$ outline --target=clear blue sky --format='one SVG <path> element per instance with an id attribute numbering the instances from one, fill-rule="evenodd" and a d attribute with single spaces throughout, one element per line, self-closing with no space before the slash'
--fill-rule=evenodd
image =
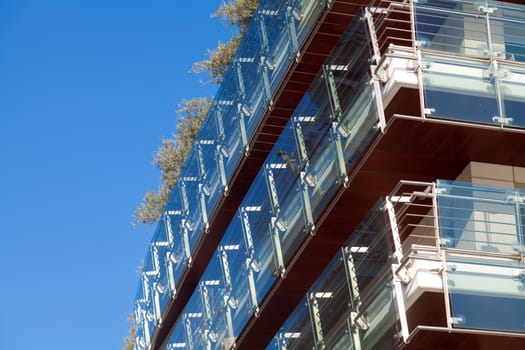
<path id="1" fill-rule="evenodd" d="M 221 0 L 178 1 L 172 0 L 0 0 L 0 272 L 0 349 L 91 350 L 120 349 L 128 329 L 127 316 L 131 313 L 138 280 L 136 269 L 145 255 L 153 228 L 144 227 L 134 230 L 131 226 L 133 211 L 147 189 L 157 189 L 159 173 L 151 166 L 152 153 L 159 145 L 162 137 L 169 137 L 176 124 L 175 110 L 180 99 L 214 94 L 216 86 L 198 83 L 204 77 L 188 73 L 192 63 L 203 58 L 207 49 L 228 38 L 229 30 L 221 27 L 219 20 L 209 18 Z"/>

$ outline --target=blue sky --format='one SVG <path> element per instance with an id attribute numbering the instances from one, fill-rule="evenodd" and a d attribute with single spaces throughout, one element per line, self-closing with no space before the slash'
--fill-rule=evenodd
<path id="1" fill-rule="evenodd" d="M 207 49 L 228 38 L 229 30 L 221 27 L 219 20 L 210 18 L 210 14 L 219 6 L 220 0 L 192 1 L 157 0 L 0 0 L 0 272 L 0 349 L 76 349 L 120 349 L 129 327 L 127 317 L 131 312 L 138 280 L 136 268 L 144 257 L 153 227 L 131 228 L 132 213 L 147 189 L 157 188 L 159 174 L 151 164 L 152 153 L 159 145 L 162 137 L 168 137 L 175 128 L 177 103 L 184 98 L 213 95 L 216 87 L 199 83 L 204 77 L 188 73 L 192 63 L 203 58 Z"/>

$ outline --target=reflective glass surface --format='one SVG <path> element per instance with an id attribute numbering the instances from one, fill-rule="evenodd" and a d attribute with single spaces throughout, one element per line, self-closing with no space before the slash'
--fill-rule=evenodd
<path id="1" fill-rule="evenodd" d="M 136 323 L 143 323 L 151 335 L 167 304 L 177 289 L 180 278 L 190 261 L 195 247 L 202 238 L 219 199 L 226 188 L 259 124 L 277 89 L 321 12 L 326 8 L 325 1 L 303 0 L 278 1 L 274 0 L 263 0 L 250 23 L 232 63 L 225 76 L 181 172 L 178 183 L 172 193 L 152 243 L 152 253 L 147 257 L 143 277 L 145 293 L 141 294 L 137 301 L 153 321 L 138 317 Z M 272 239 L 268 233 L 270 219 L 267 212 L 248 209 L 242 215 L 246 214 L 246 222 L 239 220 L 237 229 L 230 235 L 238 237 L 242 227 L 253 225 L 252 243 L 234 242 L 241 245 L 239 258 L 232 257 L 237 274 L 235 283 L 241 291 L 249 282 L 266 291 L 273 277 L 275 255 L 272 248 Z M 197 319 L 187 316 L 181 329 L 197 327 Z M 257 206 L 268 209 L 271 204 L 265 196 L 255 199 Z M 151 336 L 144 336 L 137 344 L 138 349 L 146 349 Z M 236 311 L 232 314 L 234 319 L 246 318 L 249 313 Z M 177 339 L 169 347 L 183 347 L 189 345 Z M 245 265 L 251 268 L 238 269 Z M 251 304 L 250 313 L 255 310 Z"/>
<path id="2" fill-rule="evenodd" d="M 439 181 L 438 186 L 439 190 L 438 201 L 441 241 L 443 247 L 449 249 L 471 250 L 487 253 L 521 256 L 525 253 L 523 217 L 524 209 L 521 200 L 524 196 L 523 192 L 518 190 L 475 185 L 457 182 Z"/>
<path id="3" fill-rule="evenodd" d="M 500 261 L 491 261 L 462 257 L 456 257 L 449 255 L 447 259 L 448 284 L 450 293 L 450 299 L 453 324 L 454 328 L 467 328 L 516 332 L 525 332 L 525 264 Z"/>

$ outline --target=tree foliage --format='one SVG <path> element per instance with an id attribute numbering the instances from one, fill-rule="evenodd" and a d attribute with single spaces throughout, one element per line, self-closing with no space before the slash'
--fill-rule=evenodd
<path id="1" fill-rule="evenodd" d="M 162 144 L 154 154 L 153 164 L 161 171 L 161 185 L 157 191 L 148 191 L 139 206 L 135 211 L 135 215 L 136 223 L 153 223 L 158 221 L 163 209 L 167 202 L 170 193 L 176 183 L 193 142 L 197 134 L 209 108 L 211 102 L 208 98 L 202 97 L 186 100 L 182 100 L 176 113 L 180 119 L 172 138 L 162 140 Z"/>
<path id="2" fill-rule="evenodd" d="M 201 97 L 182 101 L 177 112 L 179 119 L 177 129 L 172 138 L 162 140 L 162 144 L 154 154 L 153 164 L 161 171 L 161 183 L 157 191 L 148 191 L 135 211 L 135 225 L 153 223 L 158 221 L 167 202 L 171 191 L 177 180 L 189 150 L 210 105 L 210 99 Z M 226 43 L 219 42 L 217 48 L 208 52 L 209 59 L 197 62 L 193 66 L 193 71 L 199 73 L 208 72 L 213 82 L 220 83 L 233 58 L 238 46 L 259 3 L 259 0 L 234 0 L 229 2 L 224 2 L 212 16 L 221 19 L 224 25 L 232 29 L 232 39 Z"/>
<path id="3" fill-rule="evenodd" d="M 231 62 L 241 40 L 259 3 L 259 0 L 238 0 L 230 2 L 224 2 L 212 16 L 220 18 L 225 26 L 233 29 L 232 34 L 232 38 L 226 43 L 219 42 L 217 48 L 207 51 L 208 59 L 203 60 L 195 63 L 192 68 L 192 72 L 199 73 L 208 72 L 212 82 L 220 83 L 226 72 L 227 68 Z"/>
<path id="4" fill-rule="evenodd" d="M 132 314 L 128 318 L 129 323 L 130 321 L 131 326 L 129 330 L 129 334 L 124 339 L 125 345 L 120 349 L 123 350 L 134 350 L 135 340 L 136 342 L 136 331 L 134 325 L 133 327 L 134 319 Z"/>

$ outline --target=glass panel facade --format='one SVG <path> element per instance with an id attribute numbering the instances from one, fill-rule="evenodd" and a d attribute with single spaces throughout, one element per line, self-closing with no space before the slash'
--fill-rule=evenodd
<path id="1" fill-rule="evenodd" d="M 525 47 L 522 36 L 518 34 L 525 26 L 525 6 L 493 1 L 475 1 L 427 0 L 414 2 L 416 39 L 418 47 L 422 50 L 422 68 L 425 104 L 427 116 L 471 121 L 480 123 L 522 127 L 525 123 L 522 115 L 523 83 L 522 68 L 515 62 L 525 62 Z M 465 55 L 471 59 L 465 61 Z"/>
<path id="2" fill-rule="evenodd" d="M 453 324 L 454 328 L 464 328 L 518 332 L 525 332 L 525 264 L 516 262 L 490 261 L 473 258 L 459 257 L 447 255 L 447 270 L 451 309 Z"/>
<path id="3" fill-rule="evenodd" d="M 213 333 L 217 335 L 211 347 L 231 341 L 241 333 L 248 322 L 258 311 L 259 306 L 280 274 L 285 272 L 288 262 L 292 259 L 333 195 L 342 185 L 347 172 L 346 167 L 358 158 L 366 142 L 375 131 L 376 115 L 372 102 L 364 100 L 371 97 L 368 72 L 362 70 L 363 62 L 367 62 L 369 55 L 367 42 L 351 40 L 345 37 L 295 111 L 246 195 L 226 232 L 216 252 L 218 259 L 210 262 L 204 276 L 211 276 L 213 271 L 222 271 L 223 283 L 217 287 L 223 296 L 223 300 L 216 299 L 213 308 L 222 307 L 221 318 L 227 328 Z M 308 298 L 309 310 L 316 306 L 325 317 L 333 317 L 328 310 L 346 310 L 348 302 L 348 293 L 338 287 L 330 286 L 331 299 Z M 328 339 L 320 339 L 320 329 L 312 333 L 317 342 L 328 341 L 335 344 L 338 340 L 334 338 L 343 329 L 324 330 Z M 365 38 L 363 21 L 358 21 L 348 31 Z M 353 66 L 341 67 L 340 63 L 351 56 L 350 51 L 359 58 L 352 61 Z M 198 324 L 194 319 L 190 326 L 198 330 Z M 191 300 L 201 300 L 195 296 L 200 292 L 196 289 Z M 332 273 L 339 275 L 344 271 L 341 267 Z M 338 318 L 325 323 L 339 324 Z M 298 342 L 303 340 L 292 338 L 287 342 Z M 191 310 L 185 310 L 183 314 L 196 313 Z"/>
<path id="4" fill-rule="evenodd" d="M 147 348 L 155 327 L 171 297 L 176 291 L 181 276 L 191 260 L 194 248 L 202 238 L 219 199 L 225 190 L 265 112 L 274 94 L 320 14 L 326 7 L 325 1 L 309 0 L 293 0 L 287 1 L 263 0 L 248 28 L 230 67 L 226 74 L 182 170 L 176 187 L 173 191 L 151 245 L 151 251 L 147 258 L 143 279 L 145 292 L 137 296 L 136 314 L 146 313 L 150 318 L 137 317 L 137 329 L 142 329 L 142 323 L 150 334 L 141 338 L 143 342 L 137 342 L 137 349 Z M 234 260 L 233 265 L 236 269 L 249 263 L 252 269 L 236 270 L 239 274 L 234 276 L 250 276 L 241 281 L 234 281 L 238 288 L 244 288 L 246 283 L 254 283 L 260 288 L 267 290 L 271 272 L 253 272 L 266 266 L 266 271 L 273 271 L 274 257 L 271 240 L 268 234 L 270 220 L 264 221 L 262 211 L 247 209 L 244 227 L 249 224 L 253 226 L 253 241 L 249 247 L 243 242 L 233 242 L 242 246 L 242 258 L 228 257 Z M 184 321 L 186 326 L 193 328 L 197 321 L 192 317 L 186 317 Z M 237 311 L 233 313 L 234 319 L 246 317 L 243 312 Z M 266 198 L 259 205 L 268 208 L 270 203 Z M 180 345 L 185 343 L 175 339 L 171 347 Z M 254 310 L 252 305 L 247 308 Z"/>
<path id="5" fill-rule="evenodd" d="M 418 46 L 425 50 L 431 50 L 482 58 L 494 58 L 524 62 L 524 38 L 519 34 L 525 23 L 525 15 L 524 6 L 489 0 L 480 1 L 472 0 L 416 0 L 414 4 L 416 36 Z"/>
<path id="6" fill-rule="evenodd" d="M 393 296 L 391 267 L 392 247 L 390 235 L 390 228 L 384 213 L 384 203 L 380 202 L 369 216 L 353 234 L 348 243 L 332 261 L 311 288 L 266 349 L 303 349 L 307 348 L 328 349 L 392 349 L 399 341 L 397 325 L 397 313 Z"/>
<path id="7" fill-rule="evenodd" d="M 523 208 L 521 201 L 525 194 L 521 191 L 510 189 L 480 186 L 464 183 L 440 181 L 438 185 L 440 190 L 438 197 L 438 203 L 441 239 L 441 243 L 444 248 L 450 249 L 469 250 L 487 253 L 511 255 L 524 257 L 524 229 L 522 220 Z"/>

